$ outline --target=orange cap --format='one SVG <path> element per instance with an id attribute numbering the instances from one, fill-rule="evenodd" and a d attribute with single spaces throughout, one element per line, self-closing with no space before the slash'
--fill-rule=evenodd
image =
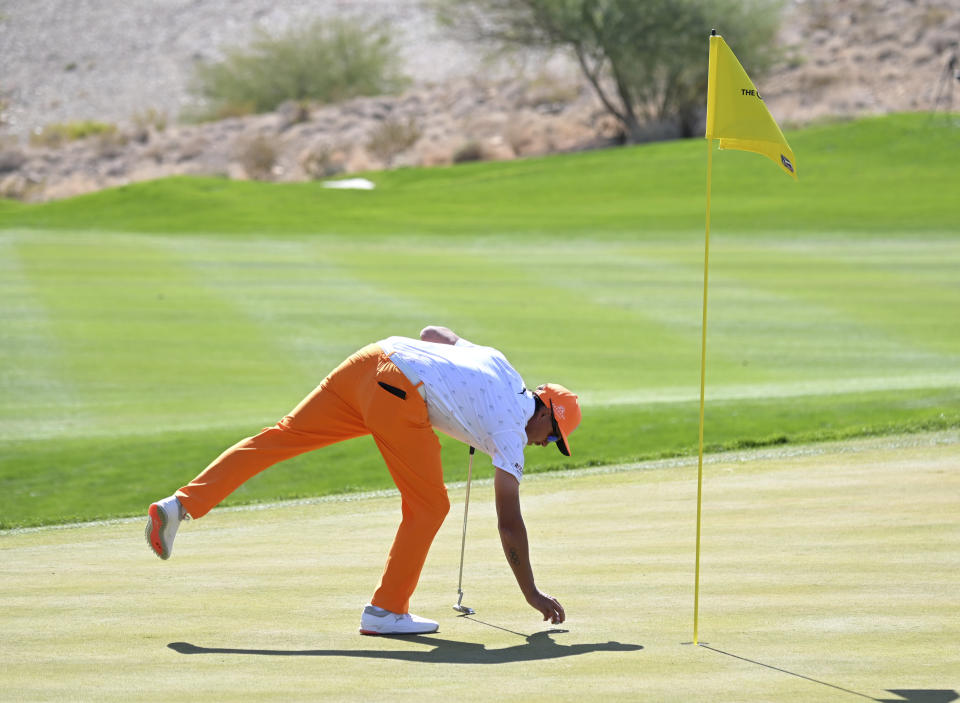
<path id="1" fill-rule="evenodd" d="M 568 436 L 576 429 L 581 420 L 581 411 L 578 400 L 578 396 L 559 384 L 548 383 L 538 386 L 535 392 L 542 402 L 551 409 L 553 416 L 560 431 L 561 436 L 557 443 L 559 451 L 566 456 L 571 456 L 571 451 Z"/>

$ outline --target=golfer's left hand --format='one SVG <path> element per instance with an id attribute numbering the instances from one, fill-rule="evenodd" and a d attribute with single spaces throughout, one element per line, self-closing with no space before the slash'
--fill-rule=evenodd
<path id="1" fill-rule="evenodd" d="M 549 620 L 556 625 L 564 622 L 565 618 L 565 613 L 561 604 L 553 597 L 547 594 L 538 591 L 527 599 L 529 604 L 543 615 L 543 621 Z"/>

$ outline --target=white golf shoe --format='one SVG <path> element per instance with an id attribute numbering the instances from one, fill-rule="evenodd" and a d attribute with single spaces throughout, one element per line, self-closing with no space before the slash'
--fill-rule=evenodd
<path id="1" fill-rule="evenodd" d="M 436 632 L 439 626 L 437 622 L 408 613 L 397 614 L 369 604 L 364 608 L 361 618 L 360 633 L 367 635 L 403 635 L 426 634 Z"/>
<path id="2" fill-rule="evenodd" d="M 170 557 L 175 536 L 182 520 L 188 517 L 175 495 L 154 503 L 148 508 L 148 519 L 145 530 L 145 536 L 148 543 L 156 555 L 165 560 Z"/>

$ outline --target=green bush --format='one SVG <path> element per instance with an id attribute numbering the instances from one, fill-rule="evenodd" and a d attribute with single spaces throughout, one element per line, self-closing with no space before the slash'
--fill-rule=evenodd
<path id="1" fill-rule="evenodd" d="M 566 51 L 576 62 L 608 112 L 619 122 L 627 141 L 646 141 L 649 135 L 645 125 L 661 123 L 675 126 L 677 133 L 688 138 L 702 133 L 704 101 L 707 84 L 709 30 L 714 27 L 724 36 L 754 80 L 762 76 L 783 54 L 776 41 L 785 0 L 428 0 L 437 10 L 439 21 L 461 39 L 491 43 L 502 51 L 532 48 Z"/>
<path id="2" fill-rule="evenodd" d="M 410 82 L 397 68 L 400 62 L 391 38 L 383 29 L 368 23 L 343 19 L 315 21 L 303 27 L 293 27 L 275 38 L 260 29 L 251 47 L 226 50 L 224 61 L 197 66 L 193 87 L 193 91 L 208 102 L 210 116 L 248 112 L 265 112 L 273 110 L 286 100 L 313 100 L 330 103 L 358 96 L 396 93 Z"/>
<path id="3" fill-rule="evenodd" d="M 67 142 L 82 139 L 93 136 L 112 138 L 117 132 L 116 125 L 87 120 L 65 123 L 51 123 L 33 132 L 30 136 L 30 143 L 34 146 L 57 147 Z"/>

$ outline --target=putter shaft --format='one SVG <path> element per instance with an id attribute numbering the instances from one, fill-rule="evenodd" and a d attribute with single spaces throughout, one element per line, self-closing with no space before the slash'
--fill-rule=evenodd
<path id="1" fill-rule="evenodd" d="M 472 467 L 475 451 L 475 447 L 471 446 L 469 454 L 468 471 L 468 477 L 466 489 L 462 538 L 460 564 L 457 590 L 458 594 L 458 599 L 454 609 L 460 612 L 464 612 L 469 611 L 469 614 L 473 614 L 474 610 L 461 605 L 463 595 L 462 588 L 462 580 L 464 560 L 467 523 L 471 482 L 472 478 Z"/>

